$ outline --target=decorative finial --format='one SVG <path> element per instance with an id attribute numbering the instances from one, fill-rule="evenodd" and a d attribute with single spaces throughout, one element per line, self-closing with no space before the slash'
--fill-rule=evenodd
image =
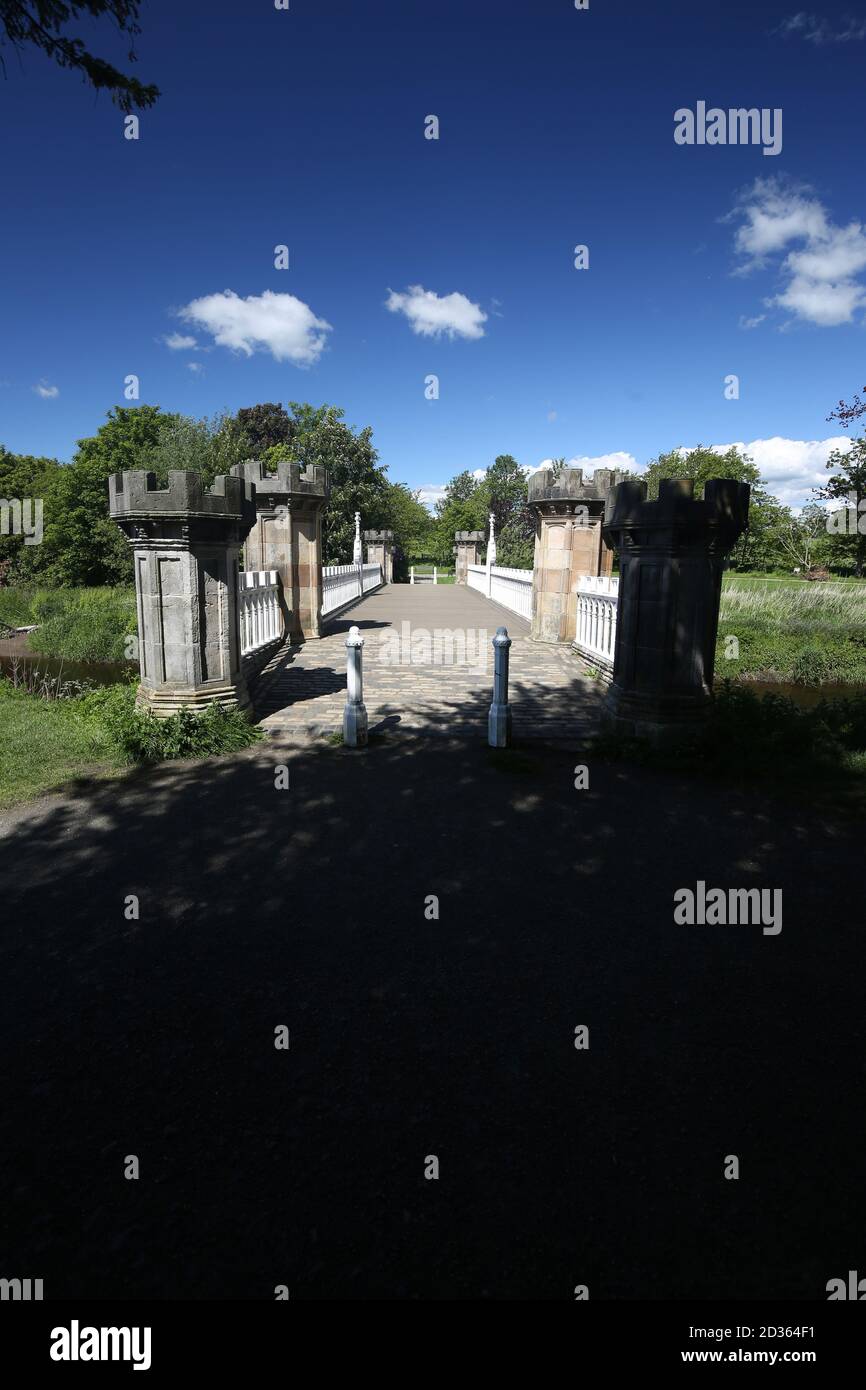
<path id="1" fill-rule="evenodd" d="M 359 565 L 363 563 L 363 558 L 362 545 L 360 533 L 360 512 L 356 511 L 354 515 L 355 525 L 355 532 L 353 544 L 353 563 Z"/>

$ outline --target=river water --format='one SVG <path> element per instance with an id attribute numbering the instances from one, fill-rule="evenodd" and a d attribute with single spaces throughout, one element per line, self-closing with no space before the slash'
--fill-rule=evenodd
<path id="1" fill-rule="evenodd" d="M 104 686 L 127 680 L 129 672 L 138 672 L 137 663 L 117 662 L 83 662 L 44 656 L 30 649 L 27 636 L 22 634 L 0 640 L 0 674 L 10 676 L 13 658 L 44 675 L 61 676 L 63 680 L 86 680 L 98 686 Z"/>

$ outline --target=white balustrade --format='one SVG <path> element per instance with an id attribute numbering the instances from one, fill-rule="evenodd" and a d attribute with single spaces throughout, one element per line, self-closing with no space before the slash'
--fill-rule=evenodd
<path id="1" fill-rule="evenodd" d="M 532 618 L 532 593 L 533 571 L 492 566 L 490 573 L 490 595 L 491 599 L 530 622 Z"/>
<path id="2" fill-rule="evenodd" d="M 241 652 L 243 656 L 249 655 L 281 637 L 283 629 L 283 622 L 280 604 L 280 581 L 276 570 L 264 571 L 241 571 L 238 577 L 238 606 Z"/>
<path id="3" fill-rule="evenodd" d="M 573 646 L 584 657 L 609 670 L 613 670 L 616 631 L 619 579 L 615 577 L 597 576 L 580 576 L 577 585 L 577 613 L 576 636 Z"/>
<path id="4" fill-rule="evenodd" d="M 532 591 L 533 571 L 492 566 L 470 564 L 467 568 L 467 586 L 486 595 L 503 607 L 521 616 L 529 623 L 532 618 Z"/>
<path id="5" fill-rule="evenodd" d="M 382 567 L 378 563 L 358 565 L 354 564 L 323 567 L 322 574 L 322 615 L 325 616 L 345 607 L 361 598 L 363 594 L 380 586 L 383 582 Z"/>

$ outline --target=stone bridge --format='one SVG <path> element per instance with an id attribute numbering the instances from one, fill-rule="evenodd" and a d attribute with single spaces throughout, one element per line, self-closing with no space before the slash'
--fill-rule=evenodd
<path id="1" fill-rule="evenodd" d="M 358 709 L 364 728 L 482 732 L 492 697 L 494 633 L 507 627 L 512 642 L 498 645 L 497 704 L 504 741 L 510 721 L 521 737 L 580 737 L 601 713 L 622 732 L 666 736 L 695 727 L 710 701 L 722 571 L 725 557 L 747 520 L 749 491 L 745 484 L 713 479 L 698 500 L 688 479 L 662 481 L 658 501 L 647 501 L 645 485 L 602 470 L 585 480 L 580 470 L 542 471 L 530 479 L 529 498 L 537 519 L 533 571 L 498 567 L 492 515 L 484 565 L 477 562 L 482 532 L 455 535 L 456 584 L 393 584 L 393 533 L 365 532 L 366 561 L 357 513 L 352 564 L 322 567 L 321 516 L 330 491 L 326 469 L 282 463 L 274 476 L 252 461 L 221 477 L 208 492 L 195 472 L 171 472 L 163 489 L 152 474 L 128 471 L 109 480 L 111 512 L 133 546 L 138 610 L 141 703 L 160 716 L 217 702 L 244 709 L 270 729 L 296 734 L 346 732 L 349 707 Z M 238 572 L 237 556 L 244 541 L 247 568 Z M 620 578 L 611 577 L 614 550 L 619 557 Z M 362 660 L 366 711 L 360 700 Z"/>

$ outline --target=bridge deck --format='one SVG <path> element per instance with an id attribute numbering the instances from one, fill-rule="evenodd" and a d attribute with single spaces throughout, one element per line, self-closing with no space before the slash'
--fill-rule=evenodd
<path id="1" fill-rule="evenodd" d="M 364 696 L 370 727 L 484 732 L 492 693 L 493 669 L 492 638 L 498 626 L 505 625 L 513 641 L 510 653 L 510 687 L 515 737 L 559 737 L 582 734 L 596 720 L 601 688 L 583 674 L 582 664 L 570 649 L 531 642 L 528 622 L 463 585 L 390 585 L 365 598 L 328 625 L 324 638 L 289 649 L 257 692 L 256 707 L 264 728 L 297 734 L 331 732 L 341 728 L 346 686 L 346 633 L 356 624 L 364 637 Z"/>

